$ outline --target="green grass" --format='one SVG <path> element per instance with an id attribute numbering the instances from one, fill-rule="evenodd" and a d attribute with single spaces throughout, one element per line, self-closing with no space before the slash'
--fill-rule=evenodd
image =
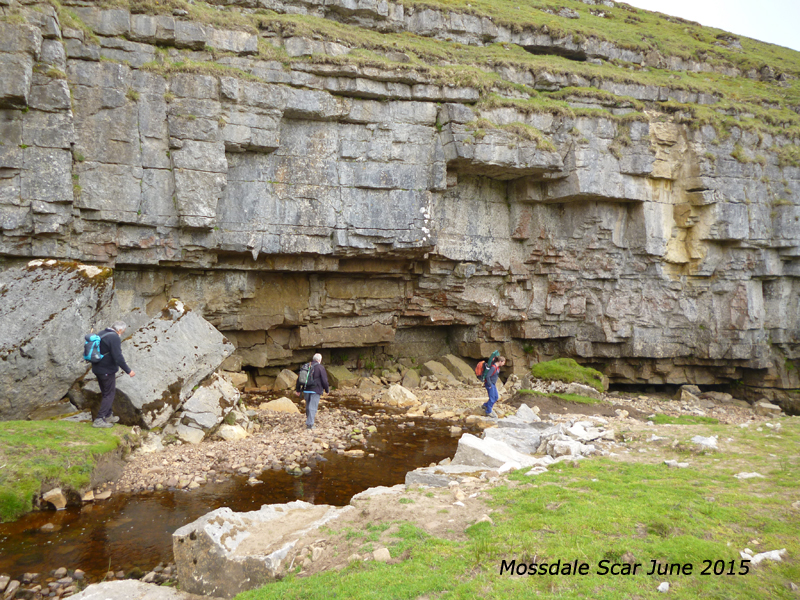
<path id="1" fill-rule="evenodd" d="M 652 420 L 656 425 L 671 424 L 678 424 L 682 425 L 687 424 L 716 424 L 719 422 L 716 418 L 700 416 L 689 415 L 671 416 L 663 414 L 656 414 Z"/>
<path id="2" fill-rule="evenodd" d="M 591 386 L 600 392 L 604 392 L 602 374 L 594 369 L 580 365 L 573 359 L 565 358 L 537 363 L 531 367 L 531 375 L 539 379 L 569 383 L 575 382 Z"/>
<path id="3" fill-rule="evenodd" d="M 31 510 L 33 497 L 40 491 L 43 483 L 67 486 L 78 491 L 89 484 L 97 455 L 113 451 L 119 444 L 119 432 L 128 430 L 116 427 L 112 430 L 94 429 L 90 425 L 60 421 L 9 421 L 0 423 L 0 521 L 12 520 Z"/>
<path id="4" fill-rule="evenodd" d="M 175 7 L 188 11 L 190 19 L 215 26 L 255 32 L 270 32 L 282 38 L 297 36 L 332 41 L 352 47 L 350 54 L 339 56 L 315 55 L 290 59 L 284 50 L 259 39 L 258 59 L 277 60 L 290 69 L 294 64 L 342 65 L 389 70 L 393 79 L 416 83 L 435 83 L 476 88 L 483 95 L 479 107 L 495 104 L 513 105 L 519 110 L 606 118 L 618 122 L 667 118 L 694 127 L 710 125 L 724 138 L 736 127 L 764 134 L 771 133 L 797 139 L 800 128 L 800 116 L 791 108 L 800 105 L 800 53 L 741 37 L 742 51 L 721 46 L 718 38 L 726 32 L 622 5 L 601 8 L 608 18 L 594 16 L 597 9 L 572 0 L 561 0 L 555 4 L 537 0 L 405 0 L 405 7 L 427 8 L 488 17 L 514 31 L 544 31 L 578 41 L 591 38 L 612 41 L 617 47 L 701 61 L 713 65 L 758 70 L 770 64 L 776 72 L 790 75 L 786 81 L 764 81 L 712 72 L 673 71 L 605 61 L 601 64 L 578 62 L 559 56 L 531 54 L 518 45 L 498 43 L 485 46 L 468 46 L 451 40 L 430 38 L 405 32 L 385 33 L 309 15 L 280 14 L 264 9 L 245 12 L 235 6 L 218 7 L 199 1 L 191 3 L 181 0 L 101 0 L 102 6 L 121 6 L 138 13 L 169 14 Z M 537 74 L 546 71 L 557 76 L 578 75 L 582 80 L 656 86 L 714 95 L 720 101 L 710 105 L 681 104 L 676 102 L 646 102 L 594 88 L 572 87 L 552 92 L 538 91 L 503 78 L 504 69 Z M 228 54 L 214 50 L 212 61 L 179 61 L 168 66 L 148 65 L 148 69 L 163 72 L 195 72 L 253 78 L 249 73 L 232 68 L 222 69 L 217 61 Z M 96 39 L 78 17 L 55 0 L 49 0 L 58 11 L 63 25 L 83 30 L 96 43 Z M 582 15 L 576 20 L 559 17 L 544 11 L 566 5 Z M 532 136 L 543 149 L 550 142 L 519 124 L 514 127 L 522 138 Z M 598 101 L 600 108 L 571 108 L 565 99 Z M 797 162 L 795 150 L 782 151 L 781 166 Z M 407 55 L 407 64 L 387 58 L 389 51 Z M 623 115 L 612 114 L 610 108 L 628 108 L 633 111 Z M 491 94 L 516 97 L 491 100 Z"/>
<path id="5" fill-rule="evenodd" d="M 606 402 L 602 400 L 580 395 L 574 394 L 568 394 L 556 393 L 552 395 L 566 401 L 579 403 L 586 404 L 601 404 Z"/>
<path id="6" fill-rule="evenodd" d="M 800 441 L 800 420 L 783 420 L 784 431 L 779 435 L 714 425 L 713 429 L 736 441 L 721 461 L 717 455 L 693 455 L 689 469 L 671 469 L 662 464 L 629 463 L 600 458 L 551 466 L 549 472 L 532 478 L 518 471 L 509 476 L 512 483 L 489 491 L 494 524 L 480 523 L 467 528 L 468 541 L 455 542 L 433 537 L 411 523 L 402 524 L 389 549 L 397 564 L 353 563 L 343 570 L 299 578 L 295 576 L 237 596 L 237 600 L 344 598 L 356 600 L 372 598 L 503 599 L 543 598 L 574 599 L 663 598 L 656 589 L 661 581 L 669 581 L 671 599 L 714 598 L 718 599 L 795 598 L 787 583 L 800 580 L 799 543 L 796 533 L 797 511 L 790 506 L 800 490 L 795 473 L 800 462 L 794 449 Z M 790 560 L 751 567 L 746 575 L 701 575 L 705 565 L 724 560 L 726 574 L 732 560 L 738 573 L 741 566 L 739 552 L 747 546 L 757 551 L 787 548 Z M 590 565 L 587 575 L 500 575 L 503 561 L 530 564 L 578 561 Z M 626 557 L 641 565 L 635 575 L 598 574 L 600 562 L 621 563 Z M 661 576 L 648 574 L 653 560 L 666 564 L 693 565 L 691 574 Z M 740 481 L 731 476 L 741 470 L 758 470 L 766 478 Z M 788 454 L 785 464 L 769 454 Z"/>

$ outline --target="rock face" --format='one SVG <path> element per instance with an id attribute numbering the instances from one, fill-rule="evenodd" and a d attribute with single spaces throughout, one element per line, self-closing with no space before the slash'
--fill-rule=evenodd
<path id="1" fill-rule="evenodd" d="M 193 392 L 191 396 L 174 416 L 176 421 L 175 432 L 182 440 L 191 443 L 199 443 L 219 426 L 227 414 L 234 409 L 240 398 L 240 393 L 226 379 L 215 373 L 206 382 Z M 166 428 L 165 433 L 172 433 Z"/>
<path id="2" fill-rule="evenodd" d="M 93 328 L 102 328 L 103 310 L 111 302 L 113 286 L 110 269 L 60 261 L 44 261 L 36 260 L 23 267 L 0 271 L 0 420 L 15 418 L 23 419 L 41 405 L 57 401 L 66 395 L 71 385 L 88 370 L 89 364 L 82 359 L 83 338 Z"/>
<path id="3" fill-rule="evenodd" d="M 757 108 L 778 125 L 763 133 L 739 125 L 718 92 L 688 87 L 665 76 L 663 84 L 637 83 L 635 70 L 616 77 L 586 61 L 619 60 L 661 71 L 712 71 L 756 79 L 777 94 L 797 76 L 741 66 L 733 53 L 709 62 L 624 47 L 610 40 L 505 25 L 485 16 L 430 9 L 411 10 L 400 3 L 241 1 L 236 5 L 327 18 L 391 34 L 407 32 L 470 48 L 497 42 L 581 61 L 581 69 L 508 64 L 480 67 L 503 83 L 488 90 L 441 81 L 410 65 L 404 51 L 387 51 L 387 64 L 368 68 L 306 58 L 326 54 L 344 60 L 354 48 L 350 42 L 290 36 L 270 17 L 219 7 L 242 27 L 194 22 L 187 16 L 132 14 L 123 8 L 75 7 L 82 29 L 68 28 L 50 6 L 20 7 L 21 23 L 0 22 L 0 255 L 13 260 L 68 257 L 116 268 L 117 315 L 179 297 L 234 342 L 237 365 L 271 378 L 308 360 L 314 350 L 348 356 L 347 367 L 368 362 L 354 357 L 375 350 L 425 361 L 449 353 L 478 359 L 499 348 L 518 373 L 539 357 L 570 356 L 603 370 L 612 382 L 646 384 L 744 384 L 752 396 L 786 404 L 800 386 L 798 290 L 800 267 L 800 179 L 795 106 L 762 102 Z M 523 86 L 558 95 L 559 109 L 522 110 L 504 97 Z M 691 115 L 699 106 L 727 122 L 724 131 L 713 126 Z M 262 49 L 276 43 L 291 59 L 284 64 Z M 208 66 L 208 73 L 182 72 L 190 60 Z M 572 20 L 581 13 L 572 9 L 547 18 Z M 486 92 L 501 100 L 478 103 Z"/>
<path id="4" fill-rule="evenodd" d="M 301 537 L 338 517 L 352 507 L 339 508 L 325 505 L 313 505 L 306 502 L 296 501 L 286 504 L 265 505 L 258 511 L 236 513 L 227 508 L 220 508 L 177 530 L 173 535 L 173 549 L 181 589 L 191 593 L 229 598 L 243 591 L 261 586 L 287 572 L 283 560 Z"/>
<path id="5" fill-rule="evenodd" d="M 114 404 L 114 414 L 119 415 L 123 423 L 141 425 L 148 428 L 162 426 L 192 394 L 193 388 L 211 374 L 233 350 L 233 346 L 212 326 L 196 312 L 187 310 L 180 302 L 172 302 L 161 314 L 122 342 L 122 351 L 127 363 L 136 373 L 135 377 L 119 376 L 117 380 L 117 394 Z M 99 388 L 93 376 L 84 381 L 84 391 L 97 403 L 99 396 Z M 195 413 L 204 422 L 211 423 L 212 413 L 201 410 Z M 190 405 L 200 409 L 203 404 L 199 401 Z M 214 411 L 213 420 L 218 418 Z"/>

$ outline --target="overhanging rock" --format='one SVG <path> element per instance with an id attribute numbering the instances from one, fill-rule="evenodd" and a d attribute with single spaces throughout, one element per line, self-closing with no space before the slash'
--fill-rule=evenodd
<path id="1" fill-rule="evenodd" d="M 86 372 L 88 364 L 82 358 L 83 337 L 101 318 L 101 313 L 111 300 L 113 293 L 112 269 L 54 260 L 34 260 L 24 267 L 0 271 L 0 420 L 24 419 L 39 406 L 60 401 L 75 381 Z"/>
<path id="2" fill-rule="evenodd" d="M 121 374 L 117 380 L 117 393 L 114 403 L 114 412 L 125 424 L 137 424 L 150 428 L 162 426 L 191 394 L 194 388 L 219 367 L 223 360 L 233 352 L 234 348 L 225 337 L 198 313 L 188 310 L 179 302 L 171 301 L 169 307 L 123 342 L 122 351 L 127 363 L 136 374 L 133 379 Z M 99 398 L 99 387 L 94 377 L 88 376 L 84 389 L 96 403 Z"/>
<path id="3" fill-rule="evenodd" d="M 237 513 L 227 508 L 220 508 L 175 531 L 173 535 L 173 550 L 181 589 L 191 593 L 232 597 L 243 591 L 264 585 L 286 571 L 283 562 L 290 551 L 302 537 L 354 508 L 315 505 L 300 500 L 285 504 L 265 505 L 258 511 Z"/>

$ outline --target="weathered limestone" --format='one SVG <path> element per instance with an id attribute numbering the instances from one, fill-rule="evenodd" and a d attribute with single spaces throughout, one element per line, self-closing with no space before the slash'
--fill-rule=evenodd
<path id="1" fill-rule="evenodd" d="M 489 468 L 500 468 L 505 466 L 516 469 L 528 466 L 534 466 L 538 464 L 538 460 L 529 455 L 518 452 L 503 442 L 491 438 L 481 439 L 471 434 L 464 434 L 459 440 L 457 452 L 452 460 L 452 465 L 462 465 L 477 466 Z"/>
<path id="2" fill-rule="evenodd" d="M 464 383 L 470 383 L 477 380 L 474 370 L 462 359 L 451 354 L 446 355 L 441 357 L 438 362 L 445 366 L 455 378 Z"/>
<path id="3" fill-rule="evenodd" d="M 61 488 L 53 488 L 47 492 L 42 495 L 42 500 L 51 504 L 58 510 L 64 510 L 67 504 L 67 500 L 62 491 Z"/>
<path id="4" fill-rule="evenodd" d="M 71 597 L 77 600 L 215 600 L 210 596 L 192 594 L 177 590 L 168 586 L 163 586 L 131 579 L 103 582 L 89 585 L 83 590 Z"/>
<path id="5" fill-rule="evenodd" d="M 380 398 L 383 403 L 401 408 L 406 408 L 418 405 L 420 404 L 419 400 L 412 392 L 401 385 L 397 384 L 392 384 Z"/>
<path id="6" fill-rule="evenodd" d="M 94 327 L 97 331 L 105 326 L 106 310 L 112 299 L 113 282 L 110 269 L 66 262 L 36 260 L 23 267 L 0 271 L 0 398 L 0 420 L 23 419 L 40 405 L 50 404 L 63 398 L 74 382 L 87 371 L 90 365 L 82 359 L 82 339 Z"/>
<path id="7" fill-rule="evenodd" d="M 326 366 L 326 371 L 330 385 L 338 389 L 345 387 L 350 387 L 356 385 L 358 381 L 358 377 L 350 372 L 347 368 L 340 366 Z"/>
<path id="8" fill-rule="evenodd" d="M 264 410 L 280 412 L 286 412 L 299 414 L 301 412 L 294 403 L 289 398 L 281 398 L 268 402 L 262 403 L 259 407 L 260 410 Z"/>
<path id="9" fill-rule="evenodd" d="M 440 381 L 445 383 L 454 384 L 458 383 L 457 379 L 451 374 L 451 372 L 440 363 L 436 361 L 428 361 L 423 364 L 420 369 L 420 374 L 423 376 L 434 376 Z"/>
<path id="10" fill-rule="evenodd" d="M 213 374 L 211 378 L 198 388 L 182 406 L 178 415 L 180 423 L 177 427 L 177 435 L 183 440 L 189 443 L 198 443 L 217 428 L 222 422 L 225 417 L 237 404 L 240 396 L 239 392 L 228 381 L 218 374 Z"/>
<path id="11" fill-rule="evenodd" d="M 800 377 L 796 311 L 800 252 L 800 172 L 786 159 L 797 142 L 792 129 L 764 136 L 734 127 L 723 137 L 710 126 L 686 128 L 660 106 L 668 101 L 713 106 L 720 98 L 705 92 L 595 77 L 554 67 L 535 72 L 501 64 L 494 71 L 505 81 L 545 90 L 563 89 L 570 107 L 607 109 L 609 117 L 563 115 L 478 104 L 478 89 L 445 85 L 422 72 L 297 61 L 288 68 L 257 55 L 259 32 L 194 22 L 184 16 L 132 14 L 125 9 L 84 5 L 76 13 L 93 33 L 63 28 L 54 11 L 19 5 L 28 23 L 0 22 L 0 253 L 10 261 L 36 257 L 74 259 L 117 268 L 118 316 L 136 310 L 154 314 L 158 304 L 177 296 L 223 331 L 262 340 L 238 344 L 229 369 L 269 369 L 254 376 L 275 377 L 279 368 L 296 369 L 314 349 L 329 352 L 382 348 L 389 357 L 415 357 L 417 365 L 450 353 L 476 360 L 497 347 L 509 358 L 508 369 L 521 375 L 530 361 L 559 354 L 598 365 L 613 382 L 661 385 L 743 383 L 750 402 L 765 397 L 785 408 L 796 407 Z M 620 60 L 658 69 L 714 70 L 736 77 L 739 69 L 717 57 L 714 64 L 621 48 L 608 41 L 573 39 L 538 30 L 513 31 L 484 17 L 428 8 L 411 11 L 396 2 L 242 2 L 240 6 L 311 14 L 381 31 L 411 33 L 475 45 L 502 43 L 583 60 Z M 295 57 L 318 53 L 342 57 L 354 49 L 341 43 L 273 33 L 268 27 L 260 33 Z M 165 72 L 141 67 L 164 59 L 158 45 L 173 63 L 208 59 L 218 49 L 219 74 Z M 778 86 L 772 68 L 752 75 Z M 410 57 L 388 51 L 389 60 L 406 64 Z M 413 388 L 415 375 L 409 371 L 403 384 Z"/>
<path id="12" fill-rule="evenodd" d="M 173 301 L 160 315 L 133 333 L 131 337 L 123 341 L 122 351 L 128 364 L 136 373 L 136 377 L 120 376 L 117 381 L 117 394 L 114 404 L 114 413 L 120 416 L 122 422 L 141 425 L 150 428 L 163 425 L 182 404 L 191 396 L 193 388 L 211 374 L 233 350 L 233 346 L 212 326 L 196 312 L 187 310 L 180 301 Z M 84 390 L 98 399 L 99 390 L 96 380 L 92 378 L 84 383 Z"/>
<path id="13" fill-rule="evenodd" d="M 299 500 L 287 504 L 265 505 L 258 511 L 236 513 L 227 508 L 218 509 L 175 531 L 173 535 L 173 550 L 178 571 L 178 578 L 182 589 L 192 593 L 230 598 L 243 591 L 261 586 L 287 572 L 283 560 L 301 537 L 337 518 L 353 507 L 340 508 L 324 505 L 313 505 Z"/>

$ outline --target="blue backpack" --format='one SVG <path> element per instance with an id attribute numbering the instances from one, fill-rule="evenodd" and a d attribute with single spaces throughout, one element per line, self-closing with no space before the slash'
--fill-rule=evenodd
<path id="1" fill-rule="evenodd" d="M 113 332 L 106 332 L 100 335 L 96 334 L 89 334 L 85 336 L 84 346 L 83 359 L 94 364 L 102 360 L 104 356 L 100 351 L 99 345 L 102 338 Z"/>

